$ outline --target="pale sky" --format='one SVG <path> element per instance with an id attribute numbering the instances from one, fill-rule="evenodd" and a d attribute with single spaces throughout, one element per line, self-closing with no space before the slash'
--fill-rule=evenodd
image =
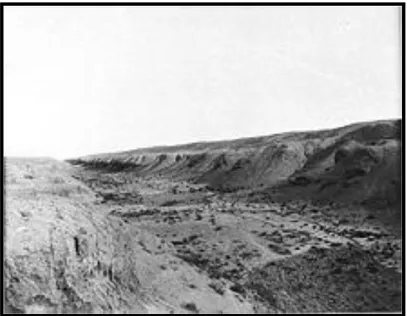
<path id="1" fill-rule="evenodd" d="M 61 159 L 96 153 L 135 149 L 141 147 L 265 135 L 296 130 L 311 130 L 336 127 L 360 121 L 401 118 L 401 42 L 399 9 L 394 7 L 270 7 L 4 7 L 4 132 L 5 156 L 50 156 Z"/>

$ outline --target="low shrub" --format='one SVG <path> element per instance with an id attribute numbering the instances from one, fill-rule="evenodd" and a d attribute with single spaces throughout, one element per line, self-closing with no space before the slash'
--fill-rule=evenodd
<path id="1" fill-rule="evenodd" d="M 192 312 L 197 313 L 198 313 L 198 309 L 195 303 L 191 302 L 187 302 L 189 303 L 185 303 L 181 304 L 181 307 Z"/>
<path id="2" fill-rule="evenodd" d="M 165 206 L 163 207 L 168 206 L 173 206 L 179 203 L 175 200 L 168 200 L 170 201 L 166 201 L 159 206 Z"/>
<path id="3" fill-rule="evenodd" d="M 235 283 L 230 287 L 230 291 L 231 290 L 244 296 L 246 292 L 245 288 L 241 285 L 239 283 Z"/>
<path id="4" fill-rule="evenodd" d="M 212 282 L 207 285 L 211 288 L 217 293 L 221 295 L 223 295 L 225 291 L 225 290 L 222 283 L 219 281 L 214 281 Z"/>

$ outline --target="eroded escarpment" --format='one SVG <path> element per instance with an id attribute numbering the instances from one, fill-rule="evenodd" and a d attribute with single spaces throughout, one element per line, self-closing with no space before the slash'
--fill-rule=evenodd
<path id="1" fill-rule="evenodd" d="M 120 222 L 107 221 L 102 210 L 94 205 L 95 195 L 89 188 L 69 176 L 69 167 L 62 163 L 50 160 L 38 161 L 6 160 L 6 190 L 5 287 L 7 304 L 11 307 L 28 312 L 36 309 L 48 312 L 79 313 L 122 311 L 131 309 L 143 311 L 143 296 L 135 269 L 136 261 L 134 241 L 137 236 L 137 232 L 123 229 Z M 127 251 L 120 251 L 121 247 L 128 247 Z"/>
<path id="2" fill-rule="evenodd" d="M 69 162 L 93 169 L 108 170 L 117 172 L 128 171 L 139 177 L 158 177 L 178 181 L 187 181 L 206 185 L 214 190 L 225 192 L 249 189 L 272 194 L 274 199 L 284 200 L 301 199 L 360 203 L 393 207 L 399 207 L 401 203 L 401 185 L 400 181 L 401 155 L 400 145 L 401 137 L 401 124 L 400 120 L 360 123 L 331 130 L 289 133 L 228 141 L 189 144 L 185 145 L 142 149 L 120 153 L 105 154 L 89 156 L 76 159 Z"/>

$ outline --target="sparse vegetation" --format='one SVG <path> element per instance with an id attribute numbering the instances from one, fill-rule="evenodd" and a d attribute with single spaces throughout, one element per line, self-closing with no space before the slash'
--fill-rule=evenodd
<path id="1" fill-rule="evenodd" d="M 198 309 L 195 303 L 191 302 L 187 302 L 189 303 L 183 303 L 181 306 L 185 309 L 194 313 L 198 313 Z"/>
<path id="2" fill-rule="evenodd" d="M 230 286 L 230 290 L 234 291 L 235 292 L 244 296 L 245 296 L 246 292 L 245 288 L 240 284 L 238 283 L 234 283 L 234 284 Z"/>
<path id="3" fill-rule="evenodd" d="M 218 280 L 214 281 L 213 281 L 207 285 L 210 287 L 217 293 L 220 295 L 222 295 L 226 292 L 225 291 L 223 284 Z"/>
<path id="4" fill-rule="evenodd" d="M 269 244 L 268 247 L 272 251 L 282 255 L 290 255 L 291 253 L 292 252 L 288 249 L 279 245 L 273 244 Z"/>
<path id="5" fill-rule="evenodd" d="M 166 207 L 170 206 L 173 206 L 179 203 L 175 200 L 168 200 L 170 201 L 166 201 L 160 205 Z"/>

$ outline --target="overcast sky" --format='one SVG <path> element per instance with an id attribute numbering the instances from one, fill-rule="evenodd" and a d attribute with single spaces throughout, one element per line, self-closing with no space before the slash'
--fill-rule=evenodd
<path id="1" fill-rule="evenodd" d="M 4 53 L 5 63 L 4 102 L 5 156 L 47 156 L 65 158 L 101 152 L 117 151 L 149 146 L 265 135 L 287 131 L 332 128 L 354 122 L 401 117 L 401 40 L 398 9 L 391 7 L 268 7 L 4 7 Z"/>

